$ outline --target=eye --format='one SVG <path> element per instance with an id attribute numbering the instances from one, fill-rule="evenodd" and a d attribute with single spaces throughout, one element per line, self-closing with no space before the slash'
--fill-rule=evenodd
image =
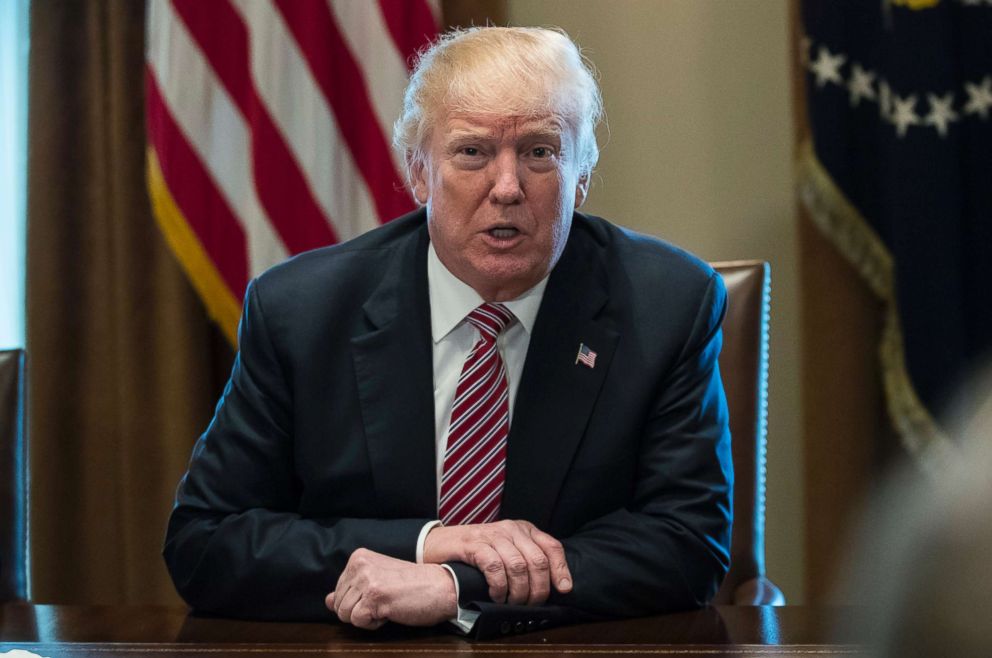
<path id="1" fill-rule="evenodd" d="M 481 144 L 477 142 L 468 142 L 466 143 L 458 143 L 452 144 L 448 152 L 452 164 L 460 169 L 471 170 L 483 168 L 491 155 L 488 144 Z"/>
<path id="2" fill-rule="evenodd" d="M 543 146 L 539 146 L 533 148 L 531 152 L 533 156 L 538 159 L 547 159 L 553 157 L 554 153 L 553 149 L 549 147 Z"/>

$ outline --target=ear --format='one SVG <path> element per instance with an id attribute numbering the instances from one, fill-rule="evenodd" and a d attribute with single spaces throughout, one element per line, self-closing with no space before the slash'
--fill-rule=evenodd
<path id="1" fill-rule="evenodd" d="M 426 166 L 421 158 L 413 158 L 410 167 L 410 177 L 414 199 L 421 205 L 426 205 L 429 198 L 428 174 Z"/>
<path id="2" fill-rule="evenodd" d="M 582 174 L 577 180 L 575 194 L 575 203 L 574 207 L 576 210 L 580 208 L 586 199 L 588 191 L 589 175 L 587 174 Z"/>

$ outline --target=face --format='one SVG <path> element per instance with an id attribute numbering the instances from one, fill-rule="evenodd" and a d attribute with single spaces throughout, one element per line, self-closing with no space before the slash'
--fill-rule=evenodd
<path id="1" fill-rule="evenodd" d="M 532 118 L 499 118 L 480 115 L 450 114 L 436 122 L 426 150 L 426 162 L 413 168 L 414 193 L 418 201 L 427 206 L 429 235 L 440 260 L 454 275 L 477 291 L 487 302 L 512 300 L 539 282 L 555 266 L 566 244 L 573 210 L 585 199 L 586 179 L 580 180 L 575 162 L 573 133 L 552 116 Z"/>

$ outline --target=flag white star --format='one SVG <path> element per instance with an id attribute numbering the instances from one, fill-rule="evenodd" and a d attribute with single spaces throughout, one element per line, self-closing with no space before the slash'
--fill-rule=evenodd
<path id="1" fill-rule="evenodd" d="M 816 61 L 810 64 L 809 69 L 816 77 L 816 83 L 818 87 L 823 87 L 828 81 L 838 85 L 843 84 L 843 79 L 840 73 L 840 69 L 847 57 L 841 54 L 831 55 L 828 49 L 824 46 L 820 46 L 818 52 Z"/>
<path id="2" fill-rule="evenodd" d="M 980 115 L 982 119 L 987 119 L 989 112 L 992 107 L 992 76 L 986 76 L 980 84 L 964 83 L 965 88 L 969 98 L 964 107 L 965 114 L 973 114 Z"/>
<path id="3" fill-rule="evenodd" d="M 862 68 L 859 63 L 853 63 L 851 75 L 848 85 L 851 106 L 855 107 L 859 105 L 861 99 L 876 100 L 877 96 L 873 86 L 874 84 L 875 73 Z"/>
<path id="4" fill-rule="evenodd" d="M 953 109 L 954 92 L 949 92 L 943 96 L 937 96 L 933 94 L 927 95 L 930 106 L 930 112 L 924 119 L 925 124 L 934 126 L 941 137 L 944 137 L 947 133 L 948 127 L 951 122 L 959 120 L 959 116 Z"/>
<path id="5" fill-rule="evenodd" d="M 897 95 L 893 95 L 893 106 L 891 120 L 895 125 L 897 133 L 900 138 L 904 137 L 910 125 L 920 125 L 920 118 L 914 110 L 917 99 L 916 94 L 903 98 Z"/>

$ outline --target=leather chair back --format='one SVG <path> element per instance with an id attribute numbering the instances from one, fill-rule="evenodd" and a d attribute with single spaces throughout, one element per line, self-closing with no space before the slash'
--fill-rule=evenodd
<path id="1" fill-rule="evenodd" d="M 733 460 L 735 473 L 734 512 L 730 570 L 714 601 L 720 604 L 761 605 L 784 605 L 785 601 L 781 591 L 765 577 L 765 546 L 764 542 L 767 411 L 767 388 L 770 305 L 770 266 L 764 261 L 735 261 L 711 264 L 724 279 L 728 295 L 728 310 L 723 325 L 723 345 L 719 363 L 729 408 Z"/>
<path id="2" fill-rule="evenodd" d="M 25 401 L 26 391 L 24 350 L 0 350 L 0 602 L 27 600 L 26 517 L 27 512 L 26 495 L 26 460 Z"/>

